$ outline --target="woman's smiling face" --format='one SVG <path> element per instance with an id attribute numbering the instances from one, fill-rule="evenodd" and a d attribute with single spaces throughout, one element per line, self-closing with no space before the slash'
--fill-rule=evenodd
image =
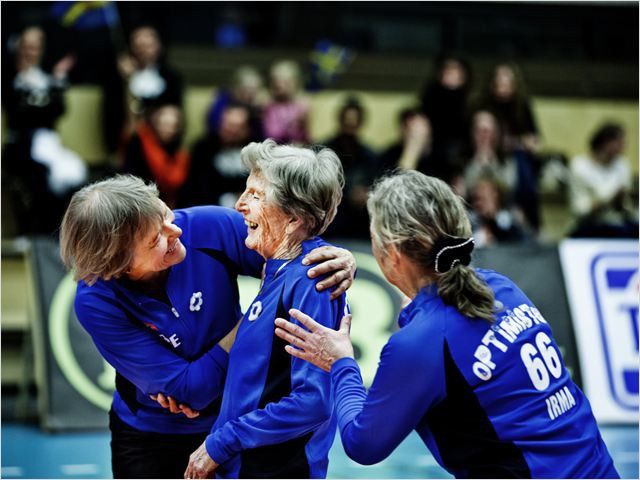
<path id="1" fill-rule="evenodd" d="M 173 224 L 175 217 L 174 213 L 162 201 L 158 200 L 161 204 L 163 215 L 162 222 L 150 222 L 150 227 L 139 235 L 134 246 L 134 254 L 127 275 L 132 280 L 149 280 L 162 271 L 183 261 L 186 256 L 186 249 L 179 239 L 182 234 L 182 230 L 177 225 Z"/>
<path id="2" fill-rule="evenodd" d="M 266 195 L 268 183 L 261 173 L 252 171 L 247 180 L 246 188 L 236 204 L 236 210 L 243 214 L 248 229 L 248 233 L 245 243 L 247 247 L 257 252 L 266 259 L 275 258 L 284 247 L 290 243 L 290 236 L 287 232 L 287 226 L 290 222 L 290 218 L 278 207 L 272 201 L 268 201 Z"/>

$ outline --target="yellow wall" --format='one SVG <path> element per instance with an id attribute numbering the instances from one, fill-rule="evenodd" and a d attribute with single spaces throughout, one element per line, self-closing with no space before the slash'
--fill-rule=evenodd
<path id="1" fill-rule="evenodd" d="M 57 129 L 60 133 L 64 145 L 76 152 L 91 165 L 97 165 L 105 159 L 105 147 L 101 131 L 102 119 L 101 93 L 99 88 L 94 86 L 75 86 L 68 90 L 66 96 L 66 113 L 58 122 Z"/>
<path id="2" fill-rule="evenodd" d="M 638 102 L 565 98 L 551 98 L 535 97 L 533 101 L 533 107 L 545 146 L 550 149 L 562 151 L 570 158 L 587 150 L 587 142 L 596 127 L 606 120 L 613 120 L 623 124 L 627 132 L 627 156 L 636 175 L 638 171 L 639 128 L 638 111 Z M 363 130 L 364 140 L 376 149 L 382 149 L 398 138 L 397 117 L 400 110 L 415 103 L 415 95 L 403 93 L 325 91 L 308 96 L 311 103 L 310 134 L 314 142 L 325 141 L 335 133 L 338 108 L 351 92 L 358 96 L 368 113 L 368 118 Z M 99 90 L 95 87 L 79 86 L 70 89 L 67 95 L 67 113 L 58 124 L 64 144 L 75 150 L 91 164 L 96 164 L 105 158 L 100 129 L 101 123 Z M 185 102 L 187 121 L 186 142 L 190 145 L 205 132 L 204 120 L 215 89 L 204 87 L 191 87 L 186 91 Z"/>
<path id="3" fill-rule="evenodd" d="M 316 94 L 310 98 L 311 104 L 310 133 L 313 141 L 323 141 L 334 135 L 337 127 L 337 117 L 339 109 L 350 93 L 354 93 L 361 102 L 367 114 L 366 122 L 362 131 L 363 140 L 375 149 L 381 150 L 397 140 L 399 136 L 398 121 L 398 114 L 404 108 L 414 105 L 416 100 L 413 94 L 391 93 L 349 92 L 327 91 Z"/>

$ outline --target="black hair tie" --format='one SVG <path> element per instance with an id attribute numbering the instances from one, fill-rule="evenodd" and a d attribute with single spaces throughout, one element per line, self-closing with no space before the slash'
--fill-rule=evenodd
<path id="1" fill-rule="evenodd" d="M 449 237 L 441 236 L 434 243 L 432 250 L 432 261 L 436 273 L 445 273 L 451 270 L 455 265 L 459 263 L 466 266 L 471 262 L 471 253 L 474 248 L 474 238 Z"/>

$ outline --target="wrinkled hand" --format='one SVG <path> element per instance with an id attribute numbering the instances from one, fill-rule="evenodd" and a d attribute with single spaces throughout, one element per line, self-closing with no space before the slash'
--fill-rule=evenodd
<path id="1" fill-rule="evenodd" d="M 329 372 L 334 362 L 341 358 L 348 357 L 354 358 L 354 353 L 349 334 L 351 319 L 351 315 L 346 315 L 342 318 L 339 331 L 328 328 L 316 322 L 309 316 L 296 309 L 290 309 L 289 314 L 307 328 L 306 330 L 293 323 L 281 318 L 275 320 L 276 327 L 275 334 L 292 345 L 286 345 L 285 350 L 292 356 L 305 360 L 322 369 Z"/>
<path id="2" fill-rule="evenodd" d="M 191 409 L 188 405 L 176 402 L 174 398 L 165 395 L 161 393 L 156 394 L 158 395 L 150 395 L 151 399 L 157 402 L 164 408 L 169 409 L 172 413 L 177 414 L 182 413 L 189 418 L 195 418 L 199 416 L 199 411 Z"/>
<path id="3" fill-rule="evenodd" d="M 315 249 L 308 253 L 303 260 L 303 265 L 319 264 L 309 270 L 307 274 L 310 278 L 315 278 L 324 274 L 333 273 L 318 283 L 316 287 L 319 292 L 329 288 L 335 287 L 331 294 L 331 300 L 337 298 L 349 289 L 352 285 L 356 270 L 356 265 L 355 258 L 352 253 L 345 249 L 331 246 L 323 246 Z"/>
<path id="4" fill-rule="evenodd" d="M 213 478 L 215 470 L 219 465 L 208 455 L 204 441 L 198 449 L 191 454 L 188 466 L 184 474 L 184 479 Z"/>

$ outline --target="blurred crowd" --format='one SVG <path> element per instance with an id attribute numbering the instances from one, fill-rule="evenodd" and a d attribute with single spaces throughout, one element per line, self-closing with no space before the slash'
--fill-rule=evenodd
<path id="1" fill-rule="evenodd" d="M 467 202 L 477 245 L 488 246 L 500 243 L 536 241 L 541 230 L 540 181 L 551 161 L 566 184 L 573 225 L 568 234 L 583 237 L 638 237 L 638 216 L 632 196 L 632 174 L 624 154 L 625 131 L 616 123 L 604 123 L 586 140 L 590 151 L 570 161 L 546 154 L 523 76 L 517 65 L 508 63 L 497 64 L 485 82 L 476 79 L 464 57 L 446 53 L 436 60 L 433 78 L 428 79 L 414 107 L 402 110 L 397 120 L 401 134 L 397 142 L 380 152 L 363 142 L 361 131 L 368 114 L 358 97 L 350 96 L 338 110 L 336 134 L 318 143 L 334 149 L 343 163 L 346 179 L 343 201 L 327 236 L 368 240 L 367 193 L 375 179 L 394 168 L 415 169 L 447 181 Z M 249 142 L 270 138 L 280 143 L 309 144 L 310 103 L 305 95 L 303 66 L 285 58 L 272 63 L 266 77 L 254 66 L 239 67 L 227 84 L 217 88 L 206 115 L 206 134 L 189 147 L 184 142 L 184 84 L 181 74 L 167 63 L 160 34 L 153 26 L 142 25 L 129 32 L 127 52 L 114 59 L 118 74 L 103 81 L 103 138 L 114 159 L 113 172 L 128 172 L 156 182 L 164 201 L 173 208 L 205 204 L 233 207 L 248 177 L 240 159 L 240 149 Z M 65 111 L 64 94 L 75 57 L 64 56 L 48 69 L 43 66 L 46 37 L 41 27 L 26 27 L 14 42 L 2 72 L 2 106 L 6 115 L 6 138 L 2 161 L 2 181 L 21 235 L 54 233 L 71 195 L 91 179 L 85 161 L 63 145 L 54 127 Z"/>

